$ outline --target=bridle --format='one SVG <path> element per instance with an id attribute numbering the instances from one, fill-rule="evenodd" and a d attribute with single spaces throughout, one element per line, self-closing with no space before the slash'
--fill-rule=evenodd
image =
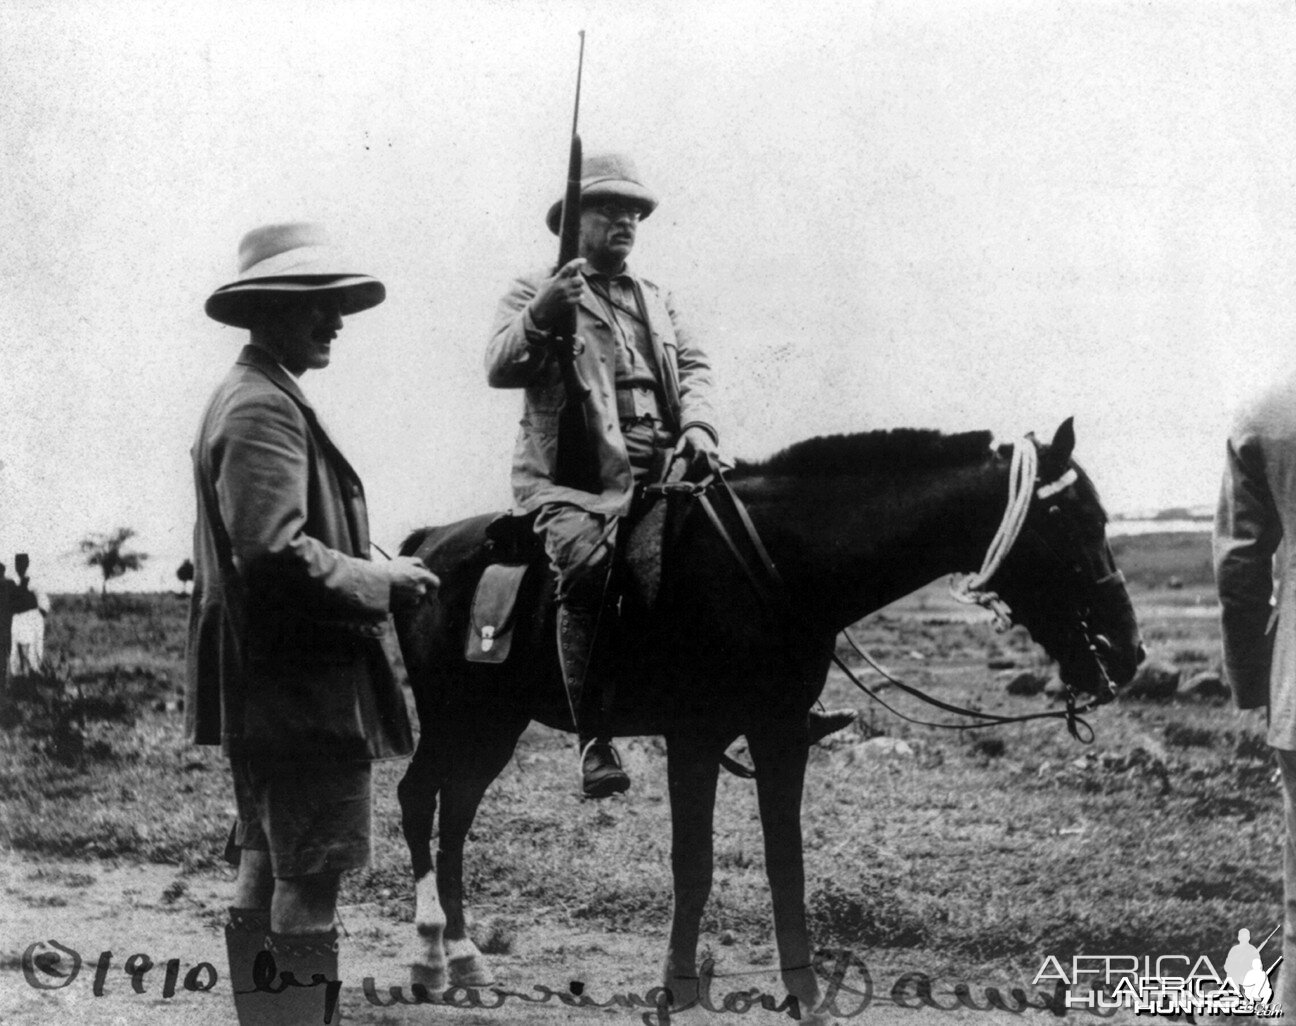
<path id="1" fill-rule="evenodd" d="M 1009 604 L 988 587 L 1020 540 L 1028 538 L 1091 592 L 1123 586 L 1124 579 L 1119 570 L 1092 580 L 1083 569 L 1063 558 L 1035 529 L 1024 529 L 1034 499 L 1051 500 L 1076 482 L 1079 474 L 1071 467 L 1054 481 L 1038 483 L 1038 449 L 1029 435 L 1014 445 L 1009 477 L 1009 496 L 1004 515 L 978 572 L 951 580 L 951 592 L 958 601 L 980 605 L 994 614 L 997 631 L 1006 631 L 1014 622 Z M 793 608 L 786 585 L 768 553 L 746 509 L 721 472 L 714 462 L 708 475 L 698 482 L 671 482 L 648 486 L 651 494 L 685 493 L 697 500 L 760 599 L 770 608 L 794 622 L 804 619 Z M 853 685 L 898 717 L 915 724 L 944 729 L 969 730 L 1039 719 L 1063 718 L 1072 737 L 1085 744 L 1093 742 L 1094 730 L 1081 715 L 1111 700 L 1116 690 L 1098 653 L 1098 644 L 1088 624 L 1089 609 L 1076 611 L 1078 633 L 1085 643 L 1104 688 L 1082 705 L 1077 692 L 1066 684 L 1066 709 L 1007 717 L 943 702 L 896 678 L 864 651 L 845 628 L 840 632 L 850 646 L 871 668 L 891 684 L 937 708 L 972 720 L 965 723 L 944 723 L 911 718 L 891 706 L 861 680 L 834 650 L 830 658 Z M 722 496 L 737 517 L 755 561 L 747 558 L 717 510 L 715 495 Z M 1048 508 L 1048 516 L 1065 515 L 1056 503 Z M 746 777 L 752 771 L 731 764 L 729 768 Z"/>
<path id="2" fill-rule="evenodd" d="M 1076 589 L 1094 597 L 1104 591 L 1124 587 L 1124 575 L 1117 569 L 1098 577 L 1091 576 L 1077 563 L 1066 558 L 1035 529 L 1028 529 L 1023 533 L 1034 498 L 1043 501 L 1053 499 L 1078 481 L 1078 470 L 1072 466 L 1053 481 L 1040 483 L 1038 479 L 1038 451 L 1032 437 L 1027 436 L 1014 445 L 1009 474 L 1008 501 L 1003 518 L 988 548 L 980 570 L 974 574 L 952 577 L 950 587 L 951 596 L 962 603 L 980 605 L 993 613 L 996 632 L 1003 633 L 1015 623 L 1009 604 L 988 587 L 1019 540 L 1027 541 L 1060 569 L 1058 576 L 1076 582 Z M 1102 685 L 1088 709 L 1114 699 L 1115 688 L 1098 653 L 1098 645 L 1088 622 L 1093 606 L 1073 607 L 1076 632 L 1082 639 Z M 1074 539 L 1077 532 L 1061 505 L 1055 502 L 1046 509 L 1046 517 L 1051 520 L 1059 519 L 1067 533 Z M 1073 703 L 1077 694 L 1068 686 L 1068 702 Z"/>

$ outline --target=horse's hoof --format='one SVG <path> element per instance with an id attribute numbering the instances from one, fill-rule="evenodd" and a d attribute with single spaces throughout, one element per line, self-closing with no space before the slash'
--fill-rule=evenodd
<path id="1" fill-rule="evenodd" d="M 447 973 L 444 965 L 436 966 L 424 964 L 414 963 L 410 965 L 410 982 L 412 986 L 417 985 L 425 987 L 432 995 L 438 995 L 447 988 Z"/>
<path id="2" fill-rule="evenodd" d="M 451 986 L 476 987 L 489 986 L 495 982 L 493 974 L 490 970 L 487 961 L 473 942 L 466 939 L 446 941 L 445 950 Z"/>
<path id="3" fill-rule="evenodd" d="M 495 982 L 493 974 L 481 959 L 476 959 L 470 956 L 462 959 L 451 960 L 449 964 L 449 976 L 451 986 L 474 987 L 483 987 L 491 985 Z"/>
<path id="4" fill-rule="evenodd" d="M 699 980 L 695 977 L 668 977 L 663 980 L 663 988 L 669 992 L 671 997 L 670 1010 L 678 1012 L 696 1006 L 699 1000 Z"/>

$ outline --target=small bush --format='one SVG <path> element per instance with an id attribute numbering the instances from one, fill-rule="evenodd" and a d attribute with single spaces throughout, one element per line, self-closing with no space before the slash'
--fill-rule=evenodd
<path id="1" fill-rule="evenodd" d="M 504 918 L 497 918 L 492 921 L 484 934 L 477 941 L 478 948 L 483 954 L 494 955 L 506 955 L 514 952 L 517 941 L 516 923 Z"/>
<path id="2" fill-rule="evenodd" d="M 1173 747 L 1186 748 L 1210 748 L 1214 746 L 1217 736 L 1215 732 L 1209 728 L 1194 727 L 1190 725 L 1172 722 L 1166 725 L 1164 729 L 1164 736 L 1166 744 Z"/>
<path id="3" fill-rule="evenodd" d="M 163 890 L 161 894 L 161 901 L 165 904 L 173 904 L 186 894 L 188 889 L 188 885 L 186 881 L 182 879 L 176 879 Z"/>
<path id="4" fill-rule="evenodd" d="M 857 889 L 847 889 L 833 879 L 827 879 L 810 894 L 808 905 L 812 934 L 831 938 L 834 943 L 850 947 L 917 947 L 926 943 L 926 929 L 922 919 L 902 902 L 891 881 L 878 879 L 861 879 Z"/>
<path id="5" fill-rule="evenodd" d="M 1178 689 L 1180 678 L 1180 671 L 1174 666 L 1149 660 L 1139 667 L 1133 679 L 1120 690 L 1120 697 L 1124 699 L 1138 699 L 1154 701 L 1162 701 L 1172 698 Z"/>
<path id="6" fill-rule="evenodd" d="M 1268 763 L 1271 758 L 1271 749 L 1263 735 L 1253 734 L 1242 734 L 1238 738 L 1234 747 L 1235 755 L 1242 759 L 1251 759 Z"/>

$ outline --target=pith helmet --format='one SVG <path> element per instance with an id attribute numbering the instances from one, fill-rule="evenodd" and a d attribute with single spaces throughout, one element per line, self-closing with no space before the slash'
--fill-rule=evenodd
<path id="1" fill-rule="evenodd" d="M 634 203 L 640 207 L 643 217 L 648 217 L 658 204 L 656 196 L 640 183 L 636 166 L 627 155 L 615 153 L 604 153 L 583 157 L 582 164 L 581 194 L 582 202 L 597 198 L 615 198 Z M 563 201 L 561 197 L 549 210 L 546 219 L 547 227 L 556 235 L 559 230 Z"/>
<path id="2" fill-rule="evenodd" d="M 238 250 L 238 279 L 215 290 L 205 303 L 205 311 L 213 319 L 235 327 L 250 328 L 256 324 L 268 300 L 279 294 L 329 290 L 341 295 L 340 314 L 350 315 L 378 305 L 385 299 L 385 286 L 375 278 L 344 269 L 348 266 L 335 249 L 325 227 L 316 223 L 296 222 L 262 226 L 247 233 L 240 242 Z"/>

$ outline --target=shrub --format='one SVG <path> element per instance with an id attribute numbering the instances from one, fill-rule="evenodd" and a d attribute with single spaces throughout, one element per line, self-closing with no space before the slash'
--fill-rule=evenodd
<path id="1" fill-rule="evenodd" d="M 833 879 L 826 879 L 809 896 L 808 907 L 812 934 L 832 939 L 833 943 L 848 946 L 916 947 L 926 943 L 926 928 L 921 918 L 902 901 L 895 888 L 896 881 L 876 878 L 860 878 L 855 888 L 847 888 Z"/>
<path id="2" fill-rule="evenodd" d="M 1166 725 L 1164 729 L 1164 736 L 1166 744 L 1173 747 L 1186 748 L 1192 747 L 1201 748 L 1212 748 L 1216 740 L 1216 733 L 1209 728 L 1194 727 L 1188 724 L 1172 722 Z"/>

